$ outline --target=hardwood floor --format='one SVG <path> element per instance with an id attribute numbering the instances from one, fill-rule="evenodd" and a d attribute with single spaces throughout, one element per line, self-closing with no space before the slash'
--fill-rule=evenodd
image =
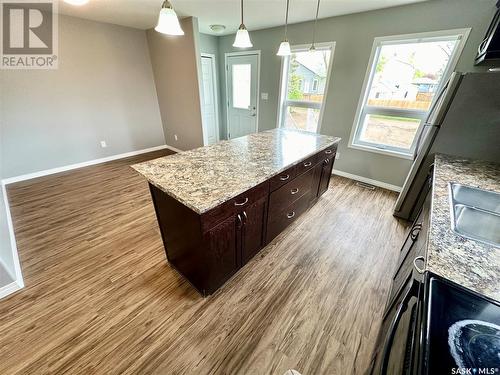
<path id="1" fill-rule="evenodd" d="M 26 288 L 0 302 L 0 374 L 9 374 L 282 374 L 291 367 L 305 375 L 330 374 L 357 374 L 365 371 L 376 335 L 405 227 L 390 215 L 397 194 L 379 189 L 372 191 L 357 186 L 350 180 L 334 176 L 329 190 L 319 202 L 280 235 L 215 294 L 205 299 L 167 264 L 147 185 L 128 165 L 164 154 L 157 152 L 8 186 L 8 191 Z"/>

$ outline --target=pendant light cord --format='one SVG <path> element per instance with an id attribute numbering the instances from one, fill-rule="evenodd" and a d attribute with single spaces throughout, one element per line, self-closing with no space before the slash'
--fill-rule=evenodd
<path id="1" fill-rule="evenodd" d="M 285 41 L 287 38 L 287 28 L 288 22 L 289 6 L 289 0 L 287 0 L 286 5 L 286 11 L 285 28 Z"/>
<path id="2" fill-rule="evenodd" d="M 241 24 L 245 23 L 243 21 L 243 0 L 241 0 Z"/>
<path id="3" fill-rule="evenodd" d="M 313 30 L 312 48 L 313 47 L 314 47 L 316 31 L 316 26 L 318 18 L 319 13 L 320 1 L 321 0 L 318 0 L 317 4 L 316 15 Z"/>

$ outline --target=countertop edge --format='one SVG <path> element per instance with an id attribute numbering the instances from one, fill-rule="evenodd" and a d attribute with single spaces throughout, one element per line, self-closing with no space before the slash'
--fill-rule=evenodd
<path id="1" fill-rule="evenodd" d="M 333 145 L 340 144 L 341 138 L 337 137 L 334 141 L 330 142 L 323 146 L 297 160 L 292 163 L 288 164 L 281 168 L 276 172 L 269 175 L 261 179 L 257 182 L 253 182 L 252 184 L 233 195 L 212 205 L 205 209 L 201 210 L 194 206 L 170 191 L 165 190 L 149 178 L 143 175 L 140 171 L 136 169 L 134 165 L 129 166 L 132 168 L 143 177 L 151 184 L 166 194 L 173 198 L 199 215 L 201 215 L 211 210 L 224 203 L 262 183 L 265 181 L 270 179 L 279 174 L 285 170 L 298 164 L 313 155 Z"/>

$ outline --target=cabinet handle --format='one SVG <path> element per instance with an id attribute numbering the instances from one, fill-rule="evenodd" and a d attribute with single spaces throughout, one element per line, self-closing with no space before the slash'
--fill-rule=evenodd
<path id="1" fill-rule="evenodd" d="M 295 216 L 295 212 L 293 210 L 292 212 L 287 214 L 287 218 L 290 219 L 294 217 Z"/>
<path id="2" fill-rule="evenodd" d="M 331 154 L 332 152 L 332 150 L 327 150 L 326 149 L 325 154 Z"/>
<path id="3" fill-rule="evenodd" d="M 312 165 L 312 162 L 306 162 L 302 165 L 305 167 L 308 167 Z"/>
<path id="4" fill-rule="evenodd" d="M 281 176 L 280 175 L 280 179 L 281 181 L 285 181 L 289 179 L 290 177 L 288 174 L 287 175 Z"/>
<path id="5" fill-rule="evenodd" d="M 243 222 L 240 214 L 237 214 L 238 224 L 238 228 L 241 228 L 243 226 Z"/>
<path id="6" fill-rule="evenodd" d="M 422 223 L 418 223 L 414 225 L 414 226 L 411 230 L 410 235 L 410 239 L 411 237 L 412 241 L 416 241 L 422 228 Z"/>
<path id="7" fill-rule="evenodd" d="M 298 193 L 299 192 L 299 188 L 293 188 L 295 189 L 291 189 L 291 191 L 290 191 L 292 195 L 294 195 Z"/>
<path id="8" fill-rule="evenodd" d="M 330 160 L 329 159 L 325 159 L 324 161 L 325 165 L 329 164 Z"/>
<path id="9" fill-rule="evenodd" d="M 248 196 L 242 203 L 239 203 L 235 202 L 234 205 L 237 206 L 242 206 L 246 204 L 246 202 L 247 204 L 249 200 Z"/>
<path id="10" fill-rule="evenodd" d="M 248 217 L 246 211 L 243 211 L 244 223 L 245 225 L 248 219 Z"/>
<path id="11" fill-rule="evenodd" d="M 415 269 L 418 273 L 423 274 L 425 272 L 425 268 L 423 269 L 418 267 L 417 262 L 418 261 L 420 260 L 424 262 L 425 265 L 425 257 L 423 256 L 418 256 L 413 260 L 413 264 Z"/>

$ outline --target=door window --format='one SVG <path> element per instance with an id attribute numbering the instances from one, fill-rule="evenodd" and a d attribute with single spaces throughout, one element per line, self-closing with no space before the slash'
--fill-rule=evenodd
<path id="1" fill-rule="evenodd" d="M 232 74 L 233 96 L 233 108 L 242 109 L 248 109 L 251 103 L 251 64 L 233 64 L 232 67 Z"/>

